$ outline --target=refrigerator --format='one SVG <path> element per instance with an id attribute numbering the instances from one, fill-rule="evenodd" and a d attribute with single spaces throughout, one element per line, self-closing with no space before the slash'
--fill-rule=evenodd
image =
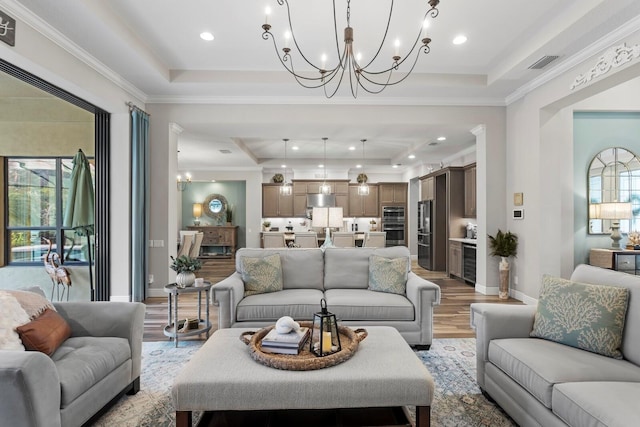
<path id="1" fill-rule="evenodd" d="M 429 270 L 433 269 L 433 249 L 432 241 L 433 237 L 432 228 L 433 202 L 434 201 L 428 200 L 418 202 L 418 234 L 417 238 L 418 254 L 418 264 L 422 267 Z"/>

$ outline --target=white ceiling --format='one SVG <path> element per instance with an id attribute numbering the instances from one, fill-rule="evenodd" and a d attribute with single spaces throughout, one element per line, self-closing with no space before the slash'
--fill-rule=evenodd
<path id="1" fill-rule="evenodd" d="M 317 115 L 330 105 L 475 105 L 504 106 L 513 94 L 603 37 L 640 15 L 639 0 L 441 0 L 439 12 L 427 31 L 432 40 L 430 54 L 421 56 L 409 79 L 376 95 L 361 94 L 354 100 L 344 86 L 332 100 L 325 99 L 322 90 L 302 89 L 282 67 L 274 52 L 272 42 L 261 39 L 265 5 L 273 10 L 269 23 L 280 44 L 285 27 L 286 9 L 275 0 L 82 0 L 0 0 L 27 13 L 32 12 L 95 59 L 130 83 L 147 103 L 258 105 L 296 105 L 303 114 Z M 475 143 L 470 131 L 477 123 L 430 125 L 403 123 L 389 127 L 372 118 L 356 127 L 309 124 L 282 119 L 282 123 L 263 124 L 245 117 L 241 122 L 216 127 L 205 122 L 179 123 L 184 129 L 179 141 L 179 170 L 186 171 L 226 166 L 278 168 L 284 154 L 283 137 L 301 149 L 287 152 L 290 168 L 313 168 L 323 161 L 322 137 L 327 136 L 327 164 L 353 170 L 362 157 L 361 139 L 366 137 L 366 169 L 390 173 L 392 164 L 401 163 L 401 169 L 418 163 L 435 164 Z M 307 57 L 319 63 L 320 54 L 335 49 L 331 1 L 289 0 L 295 34 Z M 355 50 L 369 56 L 376 48 L 366 42 L 380 39 L 391 1 L 353 0 L 351 6 Z M 389 40 L 400 39 L 405 49 L 416 36 L 426 9 L 427 0 L 401 0 L 394 2 L 394 14 L 389 31 Z M 543 70 L 528 70 L 529 66 L 545 55 L 561 56 Z M 344 26 L 344 0 L 337 0 L 339 37 Z M 213 32 L 215 40 L 207 43 L 198 37 L 203 30 Z M 461 46 L 451 44 L 457 34 L 465 34 L 469 40 Z M 393 48 L 388 45 L 381 55 L 386 63 Z M 429 144 L 442 134 L 447 140 L 435 146 Z M 220 150 L 230 150 L 232 154 L 220 155 Z M 352 145 L 358 148 L 350 153 L 347 148 Z M 413 152 L 417 157 L 413 160 L 406 157 Z"/>

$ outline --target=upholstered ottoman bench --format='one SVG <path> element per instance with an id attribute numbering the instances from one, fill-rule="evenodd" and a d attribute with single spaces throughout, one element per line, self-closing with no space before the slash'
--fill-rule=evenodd
<path id="1" fill-rule="evenodd" d="M 172 386 L 172 396 L 176 414 L 177 427 L 191 426 L 193 411 L 235 411 L 300 410 L 353 408 L 371 408 L 416 406 L 416 426 L 425 427 L 430 425 L 430 406 L 433 399 L 434 383 L 430 373 L 395 328 L 380 326 L 365 327 L 369 335 L 361 343 L 352 358 L 338 365 L 323 369 L 307 371 L 293 371 L 279 370 L 262 365 L 251 358 L 247 345 L 239 339 L 243 329 L 222 329 L 215 332 L 179 373 Z"/>

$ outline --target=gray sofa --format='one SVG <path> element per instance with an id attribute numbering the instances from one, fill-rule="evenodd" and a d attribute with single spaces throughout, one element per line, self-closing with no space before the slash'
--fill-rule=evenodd
<path id="1" fill-rule="evenodd" d="M 622 347 L 624 359 L 618 360 L 550 341 L 529 337 L 534 322 L 535 306 L 524 306 L 478 303 L 471 305 L 471 325 L 476 328 L 477 358 L 477 379 L 479 386 L 505 410 L 521 426 L 626 426 L 637 425 L 640 418 L 640 293 L 640 277 L 618 272 L 585 265 L 578 265 L 570 278 L 577 282 L 625 287 L 630 290 Z"/>
<path id="2" fill-rule="evenodd" d="M 410 257 L 409 250 L 403 246 L 384 248 L 327 248 L 324 252 L 320 249 L 240 249 L 236 254 L 236 270 L 232 275 L 212 286 L 214 303 L 219 305 L 219 328 L 238 327 L 261 327 L 274 324 L 277 319 L 286 315 L 298 320 L 311 320 L 314 313 L 320 311 L 320 298 L 325 298 L 329 309 L 342 325 L 356 326 L 369 325 L 383 325 L 395 327 L 410 345 L 429 347 L 433 336 L 433 306 L 440 303 L 440 288 L 435 284 L 423 279 L 409 270 L 406 286 L 406 295 L 393 294 L 368 290 L 369 268 L 369 255 L 374 254 L 387 258 Z M 263 257 L 275 253 L 280 254 L 283 274 L 283 290 L 244 297 L 244 284 L 240 275 L 242 257 Z"/>
<path id="3" fill-rule="evenodd" d="M 73 334 L 50 357 L 38 351 L 0 351 L 0 424 L 15 427 L 73 427 L 85 424 L 106 405 L 126 392 L 133 394 L 138 391 L 141 366 L 141 354 L 145 307 L 142 303 L 109 302 L 62 302 L 53 304 L 58 312 L 70 325 Z"/>

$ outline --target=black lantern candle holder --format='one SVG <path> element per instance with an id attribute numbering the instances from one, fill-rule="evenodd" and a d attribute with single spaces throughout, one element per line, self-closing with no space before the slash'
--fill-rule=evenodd
<path id="1" fill-rule="evenodd" d="M 341 346 L 336 316 L 327 310 L 326 300 L 322 298 L 320 303 L 321 307 L 321 311 L 314 314 L 310 344 L 310 351 L 317 356 L 325 356 L 341 351 Z"/>

